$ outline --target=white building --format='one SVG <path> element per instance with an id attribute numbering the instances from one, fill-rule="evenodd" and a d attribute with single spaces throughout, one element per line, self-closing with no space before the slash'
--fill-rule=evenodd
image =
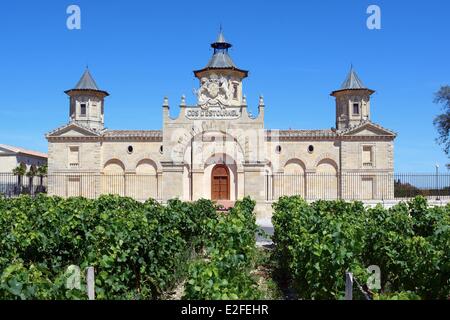
<path id="1" fill-rule="evenodd" d="M 38 167 L 42 166 L 47 165 L 47 154 L 18 147 L 0 144 L 0 173 L 12 173 L 12 170 L 22 164 L 26 166 L 28 171 L 32 166 Z"/>

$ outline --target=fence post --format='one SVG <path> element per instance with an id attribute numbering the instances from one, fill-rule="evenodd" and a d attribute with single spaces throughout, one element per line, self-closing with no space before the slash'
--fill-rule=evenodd
<path id="1" fill-rule="evenodd" d="M 346 272 L 345 276 L 346 276 L 345 295 L 345 300 L 353 300 L 353 276 L 351 272 Z"/>
<path id="2" fill-rule="evenodd" d="M 436 164 L 436 188 L 437 194 L 436 201 L 440 201 L 439 183 L 439 166 L 440 165 Z"/>
<path id="3" fill-rule="evenodd" d="M 88 299 L 91 300 L 95 300 L 95 282 L 94 267 L 88 267 L 87 270 L 87 287 Z"/>

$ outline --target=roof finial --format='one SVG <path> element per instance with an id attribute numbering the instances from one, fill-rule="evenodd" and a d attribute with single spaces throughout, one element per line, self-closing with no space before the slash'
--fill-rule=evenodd
<path id="1" fill-rule="evenodd" d="M 222 24 L 220 24 L 220 27 L 218 36 L 216 41 L 215 44 L 227 44 L 227 40 L 226 42 L 225 38 L 223 34 L 223 31 Z M 231 48 L 231 45 L 230 46 Z"/>
<path id="2" fill-rule="evenodd" d="M 265 105 L 264 100 L 264 99 L 263 95 L 260 95 L 259 100 L 259 106 L 264 106 Z"/>

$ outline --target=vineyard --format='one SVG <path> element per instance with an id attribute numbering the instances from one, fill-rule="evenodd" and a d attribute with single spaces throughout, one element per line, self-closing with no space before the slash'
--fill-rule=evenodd
<path id="1" fill-rule="evenodd" d="M 185 298 L 216 298 L 220 299 L 254 297 L 252 279 L 247 273 L 255 246 L 255 234 L 256 226 L 253 212 L 254 202 L 244 198 L 228 215 L 218 215 L 212 201 L 201 200 L 191 204 L 174 200 L 163 206 L 152 200 L 142 203 L 126 198 L 115 196 L 103 196 L 96 200 L 77 198 L 66 199 L 41 196 L 34 198 L 24 196 L 13 199 L 0 198 L 0 299 L 87 299 L 84 278 L 80 289 L 66 289 L 67 271 L 69 265 L 78 265 L 82 271 L 92 265 L 96 271 L 95 290 L 97 299 L 164 299 L 164 294 L 186 279 Z"/>
<path id="2" fill-rule="evenodd" d="M 426 199 L 419 197 L 407 203 L 401 203 L 390 209 L 385 209 L 381 206 L 371 209 L 365 209 L 362 203 L 329 202 L 319 201 L 310 205 L 298 197 L 286 197 L 280 199 L 274 206 L 275 251 L 274 258 L 277 262 L 278 274 L 290 281 L 300 299 L 343 299 L 345 289 L 345 272 L 349 271 L 353 273 L 360 283 L 365 284 L 370 274 L 366 270 L 368 266 L 375 265 L 379 267 L 381 272 L 381 288 L 372 292 L 373 299 L 445 299 L 450 296 L 450 207 L 428 207 Z"/>
<path id="3" fill-rule="evenodd" d="M 370 275 L 366 267 L 377 264 L 381 271 L 381 289 L 370 292 L 374 299 L 446 299 L 450 292 L 450 207 L 429 207 L 425 199 L 420 197 L 389 209 L 379 207 L 368 209 L 358 202 L 320 201 L 310 204 L 298 197 L 284 197 L 274 204 L 274 244 L 270 250 L 257 248 L 255 235 L 260 232 L 255 220 L 254 201 L 246 197 L 227 213 L 219 212 L 212 201 L 202 200 L 191 203 L 171 199 L 165 206 L 151 199 L 143 203 L 117 196 L 103 196 L 95 200 L 80 198 L 65 199 L 41 195 L 36 197 L 0 198 L 0 299 L 87 299 L 85 273 L 81 272 L 81 287 L 67 288 L 67 267 L 71 265 L 79 266 L 80 270 L 95 267 L 95 299 L 169 299 L 172 292 L 177 291 L 180 299 L 286 299 L 282 291 L 292 287 L 297 299 L 342 299 L 345 291 L 345 272 L 352 272 L 361 284 L 365 284 Z"/>

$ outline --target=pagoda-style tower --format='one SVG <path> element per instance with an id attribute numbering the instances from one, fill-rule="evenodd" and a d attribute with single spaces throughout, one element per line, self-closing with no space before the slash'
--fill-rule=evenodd
<path id="1" fill-rule="evenodd" d="M 99 89 L 88 69 L 86 70 L 77 84 L 74 89 L 68 90 L 64 92 L 70 97 L 70 120 L 96 131 L 101 131 L 104 127 L 104 98 L 109 96 L 108 92 Z"/>
<path id="2" fill-rule="evenodd" d="M 357 125 L 366 120 L 370 120 L 370 96 L 376 91 L 366 88 L 356 73 L 352 66 L 348 75 L 347 76 L 340 89 L 332 92 L 330 95 L 336 97 L 336 128 L 339 130 L 343 130 Z"/>
<path id="3" fill-rule="evenodd" d="M 225 40 L 222 30 L 221 30 L 216 41 L 210 45 L 215 50 L 206 67 L 200 70 L 194 71 L 195 76 L 200 80 L 200 87 L 197 91 L 198 105 L 203 108 L 210 106 L 219 106 L 224 107 L 233 106 L 235 107 L 245 105 L 245 100 L 242 93 L 242 80 L 248 76 L 248 71 L 237 68 L 229 54 L 228 50 L 233 46 Z"/>

